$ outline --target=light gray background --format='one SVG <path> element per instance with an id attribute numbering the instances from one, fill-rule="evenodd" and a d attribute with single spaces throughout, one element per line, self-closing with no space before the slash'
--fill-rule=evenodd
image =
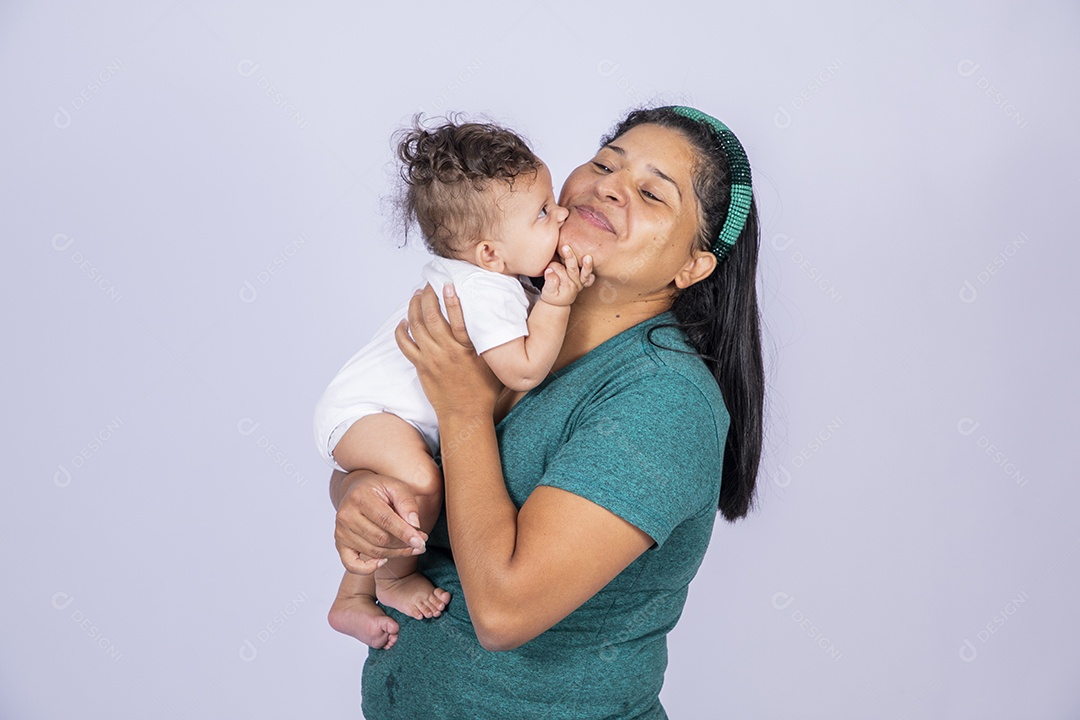
<path id="1" fill-rule="evenodd" d="M 3 441 L 6 470 L 0 506 L 0 718 L 357 717 L 363 646 L 330 630 L 324 619 L 341 570 L 333 547 L 328 475 L 311 442 L 311 408 L 326 382 L 411 287 L 424 253 L 400 249 L 379 202 L 389 191 L 390 134 L 414 112 L 479 111 L 524 131 L 561 181 L 622 112 L 643 100 L 685 101 L 717 115 L 738 132 L 753 164 L 763 227 L 760 287 L 770 362 L 768 432 L 758 512 L 736 525 L 720 524 L 674 633 L 663 699 L 673 718 L 1078 718 L 1080 492 L 1075 481 L 1078 384 L 1076 204 L 1080 198 L 1080 146 L 1075 129 L 1080 12 L 1070 1 L 1027 4 L 877 0 L 866 3 L 462 3 L 221 3 L 167 0 L 135 3 L 5 3 L 0 6 L 0 228 L 3 234 Z"/>

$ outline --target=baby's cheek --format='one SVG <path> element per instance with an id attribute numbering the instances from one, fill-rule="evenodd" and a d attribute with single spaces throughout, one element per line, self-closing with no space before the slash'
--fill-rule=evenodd
<path id="1" fill-rule="evenodd" d="M 550 245 L 552 253 L 555 253 L 559 245 L 560 233 L 560 228 L 555 228 L 550 238 Z"/>

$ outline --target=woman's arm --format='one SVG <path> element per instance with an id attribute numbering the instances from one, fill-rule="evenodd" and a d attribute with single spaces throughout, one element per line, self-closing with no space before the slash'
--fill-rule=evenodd
<path id="1" fill-rule="evenodd" d="M 412 339 L 402 325 L 397 332 L 399 346 L 414 365 L 439 418 L 444 473 L 447 522 L 453 554 L 478 639 L 489 650 L 513 649 L 547 630 L 595 594 L 654 543 L 648 534 L 597 504 L 569 492 L 551 487 L 537 487 L 519 512 L 508 495 L 502 473 L 492 414 L 499 386 L 487 366 L 468 345 L 458 300 L 448 293 L 446 303 L 450 326 L 443 318 L 434 292 L 429 288 L 410 304 L 408 324 Z"/>
<path id="2" fill-rule="evenodd" d="M 654 543 L 652 538 L 638 528 L 595 503 L 558 488 L 540 486 L 534 490 L 518 512 L 506 491 L 493 423 L 466 413 L 451 411 L 439 417 L 440 434 L 471 433 L 470 442 L 443 452 L 447 522 L 455 562 L 479 642 L 488 650 L 510 650 L 534 638 L 563 619 L 599 591 Z"/>

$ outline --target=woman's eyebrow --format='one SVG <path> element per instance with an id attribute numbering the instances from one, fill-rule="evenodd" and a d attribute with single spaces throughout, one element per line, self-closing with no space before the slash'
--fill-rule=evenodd
<path id="1" fill-rule="evenodd" d="M 645 168 L 661 179 L 671 184 L 675 189 L 681 202 L 683 199 L 681 191 L 677 183 L 669 176 L 653 165 L 649 164 Z M 613 144 L 604 145 L 604 147 L 613 151 L 619 155 L 625 157 L 626 153 L 625 149 Z"/>

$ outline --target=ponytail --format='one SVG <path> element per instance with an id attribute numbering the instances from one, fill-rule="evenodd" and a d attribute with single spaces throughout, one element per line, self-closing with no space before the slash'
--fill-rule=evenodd
<path id="1" fill-rule="evenodd" d="M 723 459 L 719 507 L 725 519 L 732 522 L 747 515 L 753 505 L 763 443 L 764 371 L 756 280 L 760 236 L 756 203 L 751 197 L 746 208 L 749 186 L 739 187 L 743 177 L 749 183 L 749 168 L 743 155 L 734 168 L 729 160 L 731 138 L 725 136 L 726 126 L 696 110 L 683 107 L 664 107 L 632 111 L 602 142 L 604 146 L 636 125 L 653 124 L 678 130 L 691 142 L 701 160 L 694 169 L 694 189 L 703 213 L 696 244 L 701 249 L 714 251 L 719 263 L 708 277 L 678 292 L 671 309 L 680 327 L 719 385 L 730 419 Z M 728 215 L 733 205 L 746 212 L 746 221 L 733 244 L 725 244 L 722 252 L 716 253 L 716 241 L 729 233 Z M 733 199 L 733 187 L 738 191 Z"/>

